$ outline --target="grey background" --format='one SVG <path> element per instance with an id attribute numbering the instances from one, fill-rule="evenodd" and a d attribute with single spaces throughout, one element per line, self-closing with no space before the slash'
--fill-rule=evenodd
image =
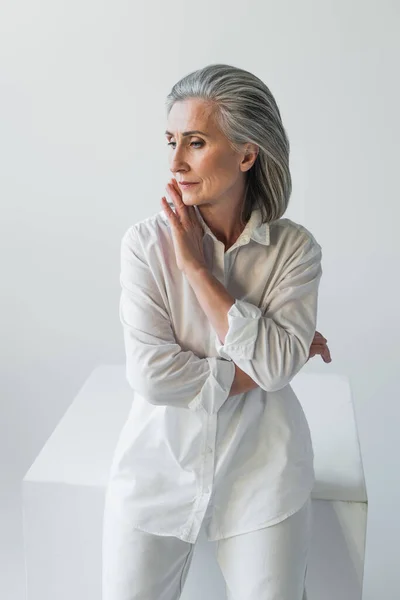
<path id="1" fill-rule="evenodd" d="M 400 488 L 398 476 L 399 362 L 398 271 L 399 249 L 398 236 L 399 82 L 395 76 L 399 61 L 399 5 L 390 1 L 296 1 L 241 3 L 224 0 L 214 3 L 160 2 L 2 1 L 0 8 L 0 236 L 1 284 L 0 451 L 1 462 L 0 597 L 15 600 L 23 599 L 23 568 L 20 481 L 95 365 L 124 362 L 121 326 L 118 319 L 120 238 L 129 225 L 161 210 L 160 202 L 169 173 L 165 138 L 165 97 L 174 82 L 190 71 L 210 63 L 223 62 L 250 70 L 263 79 L 276 97 L 292 145 L 291 164 L 294 189 L 286 216 L 306 225 L 323 247 L 323 265 L 318 328 L 328 339 L 333 359 L 330 366 L 315 357 L 309 367 L 317 371 L 334 370 L 351 378 L 369 499 L 364 598 L 374 600 L 384 588 L 386 600 L 395 599 L 400 585 L 398 554 Z"/>

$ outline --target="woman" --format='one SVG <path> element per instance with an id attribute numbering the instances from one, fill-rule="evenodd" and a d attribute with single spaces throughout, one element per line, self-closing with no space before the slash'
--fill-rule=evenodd
<path id="1" fill-rule="evenodd" d="M 166 134 L 170 150 L 169 165 L 174 177 L 166 188 L 159 213 L 129 227 L 122 239 L 120 316 L 124 334 L 127 380 L 135 393 L 131 411 L 117 443 L 107 488 L 103 532 L 103 600 L 178 600 L 186 578 L 200 529 L 203 524 L 209 540 L 218 541 L 217 554 L 229 600 L 299 600 L 303 599 L 311 525 L 310 496 L 314 483 L 313 452 L 307 420 L 289 383 L 310 357 L 318 353 L 330 363 L 326 339 L 316 331 L 318 289 L 321 276 L 321 248 L 307 228 L 283 217 L 290 198 L 289 144 L 275 100 L 264 83 L 248 71 L 217 63 L 189 74 L 175 85 L 168 97 Z"/>

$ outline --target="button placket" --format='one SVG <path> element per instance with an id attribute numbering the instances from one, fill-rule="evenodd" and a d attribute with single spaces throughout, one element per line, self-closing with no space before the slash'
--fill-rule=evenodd
<path id="1" fill-rule="evenodd" d="M 204 503 L 209 501 L 209 497 L 212 491 L 212 485 L 214 474 L 214 452 L 216 432 L 216 421 L 217 417 L 216 414 L 203 413 L 203 424 L 205 432 L 204 446 L 202 452 L 202 469 L 201 488 L 199 492 L 199 510 L 203 505 Z"/>
<path id="2" fill-rule="evenodd" d="M 205 467 L 207 468 L 209 479 L 209 483 L 207 484 L 206 493 L 208 494 L 212 492 L 212 484 L 214 477 L 214 454 L 217 426 L 217 414 L 213 414 L 211 415 L 207 415 L 207 435 L 205 451 L 206 460 Z"/>

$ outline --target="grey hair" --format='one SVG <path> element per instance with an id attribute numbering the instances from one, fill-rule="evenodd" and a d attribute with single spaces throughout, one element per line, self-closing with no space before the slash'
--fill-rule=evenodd
<path id="1" fill-rule="evenodd" d="M 193 98 L 201 98 L 215 107 L 214 115 L 216 124 L 228 140 L 233 150 L 238 152 L 242 151 L 242 145 L 250 142 L 258 147 L 259 152 L 253 165 L 246 173 L 247 180 L 244 203 L 242 207 L 241 220 L 244 224 L 250 218 L 253 208 L 257 207 L 261 209 L 263 223 L 278 219 L 286 212 L 292 188 L 292 182 L 289 167 L 289 157 L 290 147 L 288 138 L 282 123 L 280 112 L 272 93 L 263 81 L 248 71 L 225 64 L 212 64 L 190 73 L 177 82 L 173 87 L 166 100 L 167 116 L 175 102 Z"/>

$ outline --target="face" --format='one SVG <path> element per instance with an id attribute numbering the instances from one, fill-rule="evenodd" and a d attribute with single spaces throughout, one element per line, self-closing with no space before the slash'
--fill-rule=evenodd
<path id="1" fill-rule="evenodd" d="M 180 187 L 183 202 L 187 205 L 208 205 L 217 204 L 221 207 L 225 204 L 231 208 L 240 201 L 245 185 L 245 171 L 249 169 L 255 160 L 254 156 L 250 157 L 250 161 L 245 157 L 245 153 L 238 154 L 231 148 L 227 139 L 219 130 L 214 121 L 213 114 L 214 108 L 200 99 L 190 99 L 183 101 L 175 102 L 168 116 L 166 137 L 170 148 L 169 157 L 169 163 L 170 169 L 178 183 L 183 180 L 197 183 L 187 188 Z M 184 132 L 196 130 L 203 132 L 184 135 Z"/>

